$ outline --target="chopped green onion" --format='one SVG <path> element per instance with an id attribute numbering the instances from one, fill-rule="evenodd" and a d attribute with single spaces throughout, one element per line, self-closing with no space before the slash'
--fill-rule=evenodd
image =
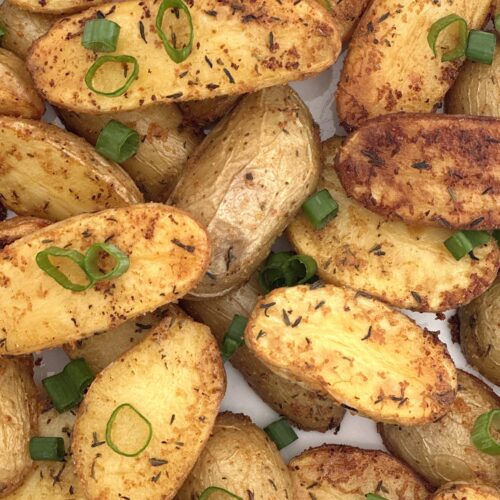
<path id="1" fill-rule="evenodd" d="M 498 245 L 500 246 L 500 229 L 496 229 L 494 230 L 493 231 L 493 236 L 496 240 Z"/>
<path id="2" fill-rule="evenodd" d="M 187 59 L 192 50 L 194 38 L 194 29 L 191 14 L 186 4 L 181 0 L 163 0 L 159 8 L 156 19 L 156 31 L 161 40 L 168 55 L 174 63 L 180 63 Z M 165 12 L 168 8 L 181 9 L 186 15 L 188 20 L 190 33 L 188 43 L 181 49 L 175 48 L 169 41 L 162 29 L 162 25 Z"/>
<path id="3" fill-rule="evenodd" d="M 437 56 L 436 44 L 440 34 L 442 31 L 452 24 L 457 23 L 459 24 L 459 42 L 456 48 L 443 54 L 441 60 L 442 62 L 453 61 L 465 55 L 467 43 L 467 23 L 465 19 L 455 14 L 451 14 L 440 19 L 433 24 L 429 30 L 427 41 L 435 56 Z"/>
<path id="4" fill-rule="evenodd" d="M 90 90 L 97 94 L 110 97 L 117 97 L 123 95 L 128 89 L 139 74 L 139 65 L 137 60 L 135 57 L 127 55 L 118 55 L 114 56 L 110 55 L 100 56 L 92 65 L 85 76 L 85 83 Z M 93 80 L 96 73 L 103 65 L 110 62 L 114 62 L 129 63 L 134 65 L 134 68 L 131 74 L 128 78 L 123 86 L 113 91 L 107 92 L 96 89 L 93 85 Z"/>
<path id="5" fill-rule="evenodd" d="M 198 500 L 207 500 L 212 494 L 213 493 L 224 493 L 230 497 L 239 500 L 244 500 L 239 496 L 223 488 L 215 486 L 211 486 L 209 487 L 208 487 L 202 492 L 198 498 Z"/>
<path id="6" fill-rule="evenodd" d="M 128 269 L 130 264 L 128 256 L 115 246 L 115 245 L 107 243 L 94 243 L 87 251 L 85 256 L 84 265 L 87 273 L 95 282 L 99 281 L 108 280 L 119 277 L 125 273 Z M 98 260 L 101 252 L 104 252 L 113 257 L 115 261 L 115 265 L 113 269 L 106 273 L 101 272 L 98 266 Z"/>
<path id="7" fill-rule="evenodd" d="M 140 142 L 139 133 L 116 120 L 110 120 L 107 124 L 101 131 L 97 140 L 95 148 L 101 155 L 118 163 L 123 163 L 137 153 Z"/>
<path id="8" fill-rule="evenodd" d="M 279 419 L 269 425 L 263 429 L 280 450 L 284 448 L 299 438 L 291 426 L 283 419 Z"/>
<path id="9" fill-rule="evenodd" d="M 149 444 L 152 438 L 153 432 L 152 426 L 149 420 L 133 406 L 128 403 L 123 403 L 116 408 L 112 413 L 107 423 L 105 437 L 107 445 L 114 451 L 118 454 L 128 457 L 133 457 L 137 456 L 145 450 Z M 144 445 L 137 450 L 132 452 L 126 452 L 118 448 L 113 441 L 111 436 L 112 432 L 112 428 L 115 420 L 119 412 L 125 408 L 129 408 L 133 411 L 146 423 L 148 430 L 148 435 L 144 444 Z"/>
<path id="10" fill-rule="evenodd" d="M 365 496 L 367 500 L 387 500 L 386 498 L 373 493 L 369 493 L 365 495 Z"/>
<path id="11" fill-rule="evenodd" d="M 317 229 L 320 229 L 327 225 L 327 223 L 337 215 L 339 207 L 336 201 L 332 197 L 327 189 L 324 189 L 316 193 L 306 200 L 302 207 L 304 212 L 313 226 Z"/>
<path id="12" fill-rule="evenodd" d="M 95 378 L 94 374 L 83 358 L 79 358 L 73 360 L 65 366 L 62 373 L 64 374 L 73 386 L 77 389 L 79 393 L 83 395 L 84 391 L 89 387 Z"/>
<path id="13" fill-rule="evenodd" d="M 283 266 L 283 272 L 287 286 L 290 286 L 307 283 L 315 275 L 317 268 L 316 262 L 312 257 L 305 255 L 296 255 L 289 258 Z"/>
<path id="14" fill-rule="evenodd" d="M 29 442 L 29 452 L 32 460 L 41 461 L 64 461 L 65 451 L 64 440 L 60 437 L 32 437 Z"/>
<path id="15" fill-rule="evenodd" d="M 105 19 L 94 19 L 86 22 L 82 38 L 82 45 L 87 49 L 97 52 L 112 52 L 116 50 L 117 43 L 120 31 L 120 26 L 115 22 Z"/>
<path id="16" fill-rule="evenodd" d="M 471 440 L 475 447 L 485 454 L 494 455 L 500 455 L 500 442 L 493 437 L 492 433 L 493 427 L 496 431 L 500 431 L 500 408 L 496 408 L 479 416 L 476 420 L 473 427 L 471 435 Z"/>
<path id="17" fill-rule="evenodd" d="M 4 37 L 2 36 L 6 35 L 7 31 L 6 32 L 5 26 L 4 28 L 1 24 L 0 26 L 0 37 Z"/>
<path id="18" fill-rule="evenodd" d="M 469 34 L 467 45 L 466 54 L 467 59 L 472 61 L 490 65 L 492 64 L 496 47 L 496 37 L 494 33 L 477 30 L 471 30 Z"/>
<path id="19" fill-rule="evenodd" d="M 500 33 L 500 14 L 497 14 L 494 20 L 495 30 Z"/>
<path id="20" fill-rule="evenodd" d="M 479 231 L 463 230 L 455 233 L 443 243 L 457 261 L 459 260 L 469 253 L 478 246 L 488 243 L 491 237 L 487 232 Z"/>
<path id="21" fill-rule="evenodd" d="M 236 314 L 233 319 L 223 339 L 222 354 L 223 361 L 226 362 L 244 343 L 243 335 L 248 321 L 246 317 Z"/>

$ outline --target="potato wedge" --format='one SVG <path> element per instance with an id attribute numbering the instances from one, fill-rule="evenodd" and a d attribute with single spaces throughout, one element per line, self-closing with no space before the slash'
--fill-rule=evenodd
<path id="1" fill-rule="evenodd" d="M 159 204 L 148 204 L 108 210 L 95 214 L 78 216 L 52 225 L 9 245 L 0 254 L 0 354 L 23 354 L 72 342 L 118 326 L 126 321 L 180 298 L 196 284 L 207 268 L 210 252 L 210 246 L 205 230 L 186 214 L 174 208 Z M 119 278 L 111 281 L 104 281 L 83 292 L 73 292 L 62 287 L 38 267 L 34 259 L 38 252 L 50 246 L 66 247 L 85 252 L 94 242 L 110 241 L 129 256 L 130 264 L 128 271 Z M 69 274 L 67 266 L 63 260 L 60 264 Z"/>
<path id="2" fill-rule="evenodd" d="M 334 161 L 341 144 L 341 138 L 335 137 L 323 143 L 323 168 L 318 190 L 326 188 L 339 205 L 339 214 L 321 230 L 316 230 L 301 211 L 287 229 L 287 237 L 298 252 L 313 257 L 318 265 L 318 274 L 326 282 L 364 291 L 381 300 L 395 306 L 420 311 L 445 311 L 467 303 L 485 291 L 495 279 L 500 262 L 500 253 L 494 240 L 474 252 L 478 260 L 465 258 L 457 262 L 442 243 L 454 233 L 450 229 L 408 226 L 400 221 L 389 221 L 365 208 L 358 202 L 347 196 L 334 170 Z"/>
<path id="3" fill-rule="evenodd" d="M 287 500 L 292 498 L 292 484 L 290 474 L 273 441 L 245 415 L 226 412 L 218 416 L 211 435 L 196 464 L 176 496 L 176 500 L 191 500 L 198 497 L 208 486 L 219 486 L 243 498 Z M 224 495 L 212 494 L 214 499 Z"/>
<path id="4" fill-rule="evenodd" d="M 32 12 L 43 14 L 69 14 L 82 11 L 94 6 L 106 3 L 105 0 L 45 0 L 41 1 L 35 0 L 9 0 L 11 3 L 19 8 Z"/>
<path id="5" fill-rule="evenodd" d="M 74 429 L 73 452 L 77 474 L 89 498 L 117 498 L 121 496 L 137 499 L 172 499 L 193 466 L 210 436 L 225 389 L 225 374 L 217 344 L 207 327 L 188 319 L 167 318 L 144 340 L 102 371 L 91 386 L 81 406 Z M 95 433 L 98 440 L 103 440 L 107 422 L 114 410 L 123 403 L 129 403 L 148 419 L 152 427 L 152 438 L 145 450 L 134 458 L 119 455 L 108 444 L 92 449 Z M 114 444 L 120 449 L 130 450 L 144 443 L 143 425 L 132 413 L 129 421 L 115 420 Z"/>
<path id="6" fill-rule="evenodd" d="M 400 114 L 373 119 L 349 136 L 341 149 L 336 167 L 341 182 L 348 195 L 359 201 L 369 209 L 393 220 L 402 220 L 410 224 L 420 224 L 442 227 L 480 230 L 500 228 L 500 121 L 493 118 L 421 114 Z"/>
<path id="7" fill-rule="evenodd" d="M 98 115 L 79 114 L 62 110 L 58 112 L 67 129 L 86 139 L 94 146 L 101 131 L 108 122 L 113 119 L 121 122 L 137 131 L 141 137 L 141 141 L 137 154 L 122 164 L 123 169 L 129 174 L 143 193 L 148 201 L 163 201 L 168 197 L 175 185 L 188 157 L 201 141 L 202 135 L 191 128 L 183 126 L 183 116 L 176 106 L 156 105 L 143 110 L 129 112 Z"/>
<path id="8" fill-rule="evenodd" d="M 343 408 L 337 404 L 323 392 L 310 390 L 273 372 L 250 350 L 246 346 L 242 346 L 230 359 L 231 364 L 240 371 L 253 390 L 275 411 L 300 428 L 307 430 L 312 430 L 323 432 L 333 428 L 339 428 L 345 412 Z M 249 316 L 257 301 L 260 292 L 255 274 L 251 280 L 239 288 L 222 297 L 196 301 L 182 301 L 183 308 L 197 320 L 209 326 L 221 346 L 224 336 L 230 325 L 235 314 Z"/>
<path id="9" fill-rule="evenodd" d="M 293 458 L 289 463 L 294 489 L 293 500 L 301 500 L 309 498 L 314 498 L 318 500 L 365 500 L 368 493 L 381 495 L 388 500 L 427 500 L 430 491 L 425 483 L 410 469 L 386 453 L 378 450 L 368 450 L 342 445 L 325 445 L 310 449 Z"/>
<path id="10" fill-rule="evenodd" d="M 430 497 L 430 500 L 498 500 L 500 497 L 500 490 L 487 486 L 479 484 L 473 484 L 462 482 L 456 482 L 452 483 L 449 483 L 441 488 Z"/>
<path id="11" fill-rule="evenodd" d="M 0 222 L 0 251 L 8 245 L 21 238 L 47 226 L 51 223 L 47 220 L 30 217 L 16 217 Z"/>
<path id="12" fill-rule="evenodd" d="M 359 20 L 370 2 L 370 0 L 336 0 L 332 1 L 328 0 L 331 8 L 331 12 L 337 26 L 343 44 L 347 44 L 351 38 Z M 318 2 L 324 5 L 324 1 L 320 0 Z"/>
<path id="13" fill-rule="evenodd" d="M 458 370 L 458 393 L 449 413 L 437 421 L 423 426 L 402 427 L 393 425 L 380 424 L 378 429 L 388 450 L 436 487 L 455 480 L 474 481 L 500 487 L 500 458 L 482 453 L 471 443 L 470 438 L 473 425 L 478 416 L 494 408 L 500 407 L 500 398 L 486 385 L 471 374 Z"/>
<path id="14" fill-rule="evenodd" d="M 205 127 L 225 116 L 235 105 L 240 98 L 237 94 L 233 96 L 222 96 L 211 99 L 181 102 L 179 106 L 186 122 L 194 126 Z"/>
<path id="15" fill-rule="evenodd" d="M 316 185 L 321 165 L 318 134 L 309 111 L 294 91 L 288 85 L 263 90 L 243 98 L 233 112 L 218 124 L 196 150 L 188 162 L 171 197 L 172 204 L 188 211 L 208 228 L 214 247 L 209 272 L 190 296 L 197 298 L 205 298 L 223 295 L 245 282 L 270 252 L 272 245 Z"/>
<path id="16" fill-rule="evenodd" d="M 403 3 L 398 0 L 373 0 L 358 25 L 349 47 L 336 95 L 338 115 L 346 129 L 355 128 L 369 118 L 402 111 L 411 112 L 430 112 L 439 104 L 454 81 L 463 62 L 462 58 L 452 62 L 441 62 L 441 47 L 456 47 L 458 32 L 453 29 L 443 31 L 438 42 L 438 56 L 434 56 L 427 40 L 429 29 L 434 23 L 452 12 L 466 20 L 469 29 L 480 29 L 488 18 L 492 0 L 456 0 L 451 8 L 448 2 L 435 2 L 431 0 L 413 0 Z"/>
<path id="17" fill-rule="evenodd" d="M 446 413 L 454 399 L 457 385 L 455 368 L 445 346 L 431 333 L 422 329 L 406 316 L 375 300 L 353 291 L 329 285 L 320 285 L 316 284 L 277 289 L 260 299 L 250 317 L 245 333 L 245 344 L 271 369 L 282 376 L 301 383 L 310 388 L 327 392 L 331 397 L 346 407 L 378 421 L 412 425 L 433 421 Z"/>
<path id="18" fill-rule="evenodd" d="M 2 116 L 0 120 L 0 199 L 3 205 L 20 215 L 34 216 L 54 220 L 61 220 L 73 215 L 116 207 L 121 207 L 142 201 L 142 195 L 127 173 L 118 165 L 101 157 L 87 142 L 51 124 L 29 120 Z"/>
<path id="19" fill-rule="evenodd" d="M 179 65 L 170 59 L 155 31 L 155 21 L 160 3 L 153 0 L 129 1 L 100 7 L 107 19 L 118 23 L 121 27 L 116 53 L 136 57 L 140 68 L 138 77 L 124 95 L 112 98 L 89 91 L 84 81 L 86 73 L 95 60 L 95 54 L 81 45 L 82 24 L 94 17 L 99 9 L 93 8 L 59 22 L 43 38 L 36 42 L 28 58 L 28 65 L 37 87 L 48 101 L 62 108 L 96 114 L 136 109 L 152 103 L 199 100 L 225 95 L 236 95 L 312 76 L 330 67 L 339 55 L 341 44 L 333 19 L 325 9 L 314 8 L 314 0 L 274 2 L 270 3 L 263 0 L 241 0 L 235 10 L 231 4 L 220 3 L 216 0 L 205 0 L 190 7 L 195 36 L 193 50 L 188 59 Z M 93 80 L 94 87 L 105 92 L 113 91 L 123 85 L 123 69 L 121 64 L 109 64 Z M 146 40 L 142 39 L 138 24 L 142 21 Z M 163 24 L 167 25 L 168 14 Z"/>
<path id="20" fill-rule="evenodd" d="M 3 497 L 21 484 L 32 468 L 32 462 L 28 450 L 29 439 L 37 432 L 37 422 L 39 410 L 37 398 L 37 390 L 33 380 L 33 363 L 31 358 L 5 358 L 0 358 L 0 444 L 0 496 Z"/>

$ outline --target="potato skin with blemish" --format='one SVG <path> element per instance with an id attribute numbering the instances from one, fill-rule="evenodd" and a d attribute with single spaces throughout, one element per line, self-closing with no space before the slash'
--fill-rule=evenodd
<path id="1" fill-rule="evenodd" d="M 500 490 L 486 485 L 468 483 L 461 481 L 446 484 L 431 496 L 428 500 L 455 500 L 459 499 L 482 500 L 498 500 L 500 497 Z"/>

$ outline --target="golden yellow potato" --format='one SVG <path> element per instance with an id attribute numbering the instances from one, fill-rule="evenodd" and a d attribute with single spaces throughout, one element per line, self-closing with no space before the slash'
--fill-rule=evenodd
<path id="1" fill-rule="evenodd" d="M 30 217 L 16 217 L 0 222 L 0 251 L 8 245 L 21 238 L 47 226 L 51 223 L 47 220 Z"/>
<path id="2" fill-rule="evenodd" d="M 462 482 L 453 482 L 445 485 L 432 495 L 429 500 L 498 500 L 500 497 L 500 490 L 487 486 L 479 484 L 473 484 Z"/>
<path id="3" fill-rule="evenodd" d="M 179 106 L 184 116 L 186 122 L 193 125 L 203 127 L 207 126 L 223 117 L 235 106 L 236 103 L 240 98 L 239 94 L 234 96 L 225 96 L 217 97 L 212 99 L 189 101 L 179 103 Z"/>
<path id="4" fill-rule="evenodd" d="M 350 40 L 352 35 L 359 20 L 370 2 L 370 0 L 328 0 L 331 7 L 331 12 L 341 37 L 342 42 L 345 44 Z M 319 3 L 324 5 L 323 0 L 319 0 Z"/>

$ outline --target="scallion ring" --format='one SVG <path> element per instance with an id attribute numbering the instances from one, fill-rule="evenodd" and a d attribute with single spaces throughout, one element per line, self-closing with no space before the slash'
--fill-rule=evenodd
<path id="1" fill-rule="evenodd" d="M 137 153 L 140 143 L 140 138 L 138 133 L 131 128 L 116 120 L 110 120 L 101 131 L 97 140 L 95 148 L 101 155 L 118 163 L 122 163 L 129 159 Z"/>
<path id="2" fill-rule="evenodd" d="M 83 358 L 77 358 L 68 363 L 64 368 L 62 372 L 71 383 L 78 391 L 81 395 L 88 388 L 95 378 L 94 374 L 86 362 Z"/>
<path id="3" fill-rule="evenodd" d="M 495 29 L 499 34 L 500 32 L 500 14 L 498 14 L 495 16 L 494 23 Z"/>
<path id="4" fill-rule="evenodd" d="M 365 496 L 367 500 L 387 500 L 386 498 L 376 494 L 372 493 L 369 493 L 365 495 Z"/>
<path id="5" fill-rule="evenodd" d="M 60 437 L 32 437 L 29 442 L 29 452 L 32 460 L 41 461 L 64 461 L 65 451 L 64 440 Z"/>
<path id="6" fill-rule="evenodd" d="M 0 27 L 0 38 L 7 34 L 5 27 L 4 28 L 1 24 Z"/>
<path id="7" fill-rule="evenodd" d="M 236 314 L 233 319 L 223 339 L 222 352 L 222 357 L 224 362 L 230 359 L 230 358 L 244 343 L 243 335 L 248 321 L 246 317 Z"/>
<path id="8" fill-rule="evenodd" d="M 312 257 L 305 255 L 295 255 L 290 257 L 283 266 L 283 272 L 287 286 L 292 286 L 306 283 L 315 275 L 317 268 L 316 262 Z"/>
<path id="9" fill-rule="evenodd" d="M 471 30 L 469 34 L 466 51 L 466 56 L 468 60 L 485 64 L 491 65 L 493 61 L 496 48 L 496 37 L 494 33 L 477 30 Z"/>
<path id="10" fill-rule="evenodd" d="M 327 225 L 329 221 L 337 215 L 339 207 L 336 201 L 332 197 L 327 189 L 323 189 L 310 197 L 306 201 L 302 206 L 302 209 L 311 223 L 316 229 L 320 229 Z"/>
<path id="11" fill-rule="evenodd" d="M 87 251 L 84 258 L 84 266 L 87 273 L 94 281 L 98 281 L 107 280 L 120 277 L 122 275 L 128 270 L 130 264 L 128 256 L 114 245 L 109 243 L 94 243 Z M 106 273 L 101 272 L 98 266 L 98 259 L 101 252 L 104 252 L 113 257 L 115 261 L 115 265 L 113 269 Z"/>
<path id="12" fill-rule="evenodd" d="M 470 253 L 473 249 L 490 241 L 491 236 L 486 231 L 480 231 L 464 230 L 455 232 L 452 236 L 445 241 L 444 244 L 449 251 L 457 261 L 462 259 L 466 255 Z"/>
<path id="13" fill-rule="evenodd" d="M 87 49 L 97 52 L 115 52 L 120 32 L 120 26 L 115 22 L 105 19 L 93 19 L 86 22 L 82 38 L 82 45 Z"/>
<path id="14" fill-rule="evenodd" d="M 288 423 L 285 419 L 280 419 L 268 425 L 268 426 L 263 429 L 280 450 L 298 439 L 297 435 L 293 429 Z"/>
<path id="15" fill-rule="evenodd" d="M 215 486 L 211 486 L 209 487 L 208 487 L 199 495 L 198 500 L 206 500 L 214 493 L 225 493 L 228 497 L 233 498 L 237 500 L 244 500 L 239 496 L 223 488 Z"/>
<path id="16" fill-rule="evenodd" d="M 496 229 L 494 230 L 493 231 L 493 236 L 496 240 L 498 245 L 500 246 L 500 229 Z"/>
<path id="17" fill-rule="evenodd" d="M 492 432 L 493 427 L 496 431 L 500 431 L 500 408 L 496 408 L 479 416 L 476 420 L 473 427 L 471 435 L 471 440 L 475 447 L 485 454 L 494 455 L 500 455 L 500 442 L 493 437 Z"/>
<path id="18" fill-rule="evenodd" d="M 433 24 L 429 30 L 427 38 L 428 43 L 435 56 L 437 56 L 436 44 L 440 34 L 442 31 L 452 24 L 457 23 L 459 24 L 459 42 L 456 48 L 443 54 L 441 60 L 442 62 L 453 61 L 465 55 L 467 44 L 467 35 L 468 29 L 466 20 L 455 14 L 451 14 L 440 19 Z"/>

